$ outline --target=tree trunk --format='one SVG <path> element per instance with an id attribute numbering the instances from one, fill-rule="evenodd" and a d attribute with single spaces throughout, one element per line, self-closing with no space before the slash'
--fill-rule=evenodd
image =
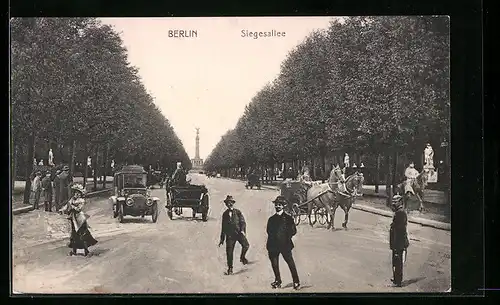
<path id="1" fill-rule="evenodd" d="M 70 176 L 74 179 L 75 160 L 76 152 L 76 140 L 73 140 L 71 144 L 70 150 L 71 154 L 70 163 Z"/>
<path id="2" fill-rule="evenodd" d="M 110 147 L 109 146 L 109 142 L 106 147 L 105 154 L 104 152 L 103 165 L 103 177 L 102 181 L 103 185 L 103 189 L 107 188 L 106 187 L 106 180 L 107 176 L 108 164 L 109 151 Z"/>
<path id="3" fill-rule="evenodd" d="M 398 154 L 397 150 L 394 150 L 393 154 L 393 158 L 392 175 L 391 174 L 392 182 L 391 180 L 392 188 L 391 196 L 392 196 L 397 185 L 397 178 L 398 160 Z"/>
<path id="4" fill-rule="evenodd" d="M 15 182 L 17 177 L 17 164 L 18 164 L 17 160 L 18 152 L 17 145 L 13 144 L 14 148 L 13 155 L 12 163 L 11 182 L 11 190 L 13 191 L 15 186 Z"/>
<path id="5" fill-rule="evenodd" d="M 386 156 L 386 164 L 385 179 L 386 191 L 387 199 L 386 203 L 388 207 L 389 206 L 391 205 L 391 197 L 392 199 L 391 192 L 391 176 L 390 178 L 391 170 L 391 156 L 389 152 L 388 152 Z"/>
<path id="6" fill-rule="evenodd" d="M 93 189 L 96 190 L 97 190 L 97 186 L 98 180 L 97 182 L 98 174 L 98 153 L 99 147 L 97 144 L 94 149 L 93 156 L 92 164 L 93 174 L 93 182 L 94 186 Z"/>
<path id="7" fill-rule="evenodd" d="M 33 169 L 33 161 L 35 145 L 35 135 L 32 133 L 28 138 L 28 150 L 27 154 L 26 171 L 24 197 L 24 201 L 23 199 L 24 204 L 30 204 L 31 188 L 31 176 Z"/>
<path id="8" fill-rule="evenodd" d="M 377 164 L 375 176 L 375 193 L 379 193 L 380 174 L 380 170 L 381 156 L 379 152 L 377 155 Z"/>

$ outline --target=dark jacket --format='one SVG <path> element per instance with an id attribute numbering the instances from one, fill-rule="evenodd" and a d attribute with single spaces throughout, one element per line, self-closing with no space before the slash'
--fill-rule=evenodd
<path id="1" fill-rule="evenodd" d="M 390 250 L 404 250 L 409 246 L 409 242 L 407 234 L 407 215 L 404 209 L 400 209 L 395 212 L 393 217 L 393 221 L 390 228 Z"/>
<path id="2" fill-rule="evenodd" d="M 177 168 L 172 177 L 172 184 L 175 185 L 185 185 L 186 183 L 186 175 L 185 171 L 181 168 L 178 169 Z"/>
<path id="3" fill-rule="evenodd" d="M 220 239 L 222 241 L 224 241 L 226 237 L 232 238 L 238 235 L 242 232 L 246 232 L 246 223 L 243 215 L 240 210 L 236 209 L 232 209 L 232 218 L 229 217 L 229 208 L 222 214 L 222 225 Z"/>
<path id="4" fill-rule="evenodd" d="M 52 183 L 50 177 L 44 177 L 41 182 L 42 194 L 43 198 L 44 196 L 44 201 L 51 201 L 52 195 Z"/>
<path id="5" fill-rule="evenodd" d="M 286 251 L 291 250 L 295 247 L 292 241 L 292 237 L 297 233 L 296 226 L 292 217 L 286 213 L 284 213 L 281 215 L 275 214 L 269 218 L 267 225 L 267 232 L 268 236 L 267 243 L 266 247 L 268 251 Z"/>

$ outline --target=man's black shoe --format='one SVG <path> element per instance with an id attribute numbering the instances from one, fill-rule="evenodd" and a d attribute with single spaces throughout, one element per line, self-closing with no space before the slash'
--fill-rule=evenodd
<path id="1" fill-rule="evenodd" d="M 243 265 L 245 265 L 249 263 L 247 259 L 245 258 L 241 258 L 240 261 Z"/>
<path id="2" fill-rule="evenodd" d="M 232 275 L 233 273 L 233 268 L 228 268 L 227 272 L 224 274 L 228 275 Z"/>
<path id="3" fill-rule="evenodd" d="M 296 291 L 297 290 L 300 288 L 300 283 L 296 282 L 298 283 L 293 283 L 293 287 Z"/>
<path id="4" fill-rule="evenodd" d="M 281 281 L 273 281 L 275 282 L 271 283 L 271 287 L 274 289 L 279 288 L 281 288 Z"/>

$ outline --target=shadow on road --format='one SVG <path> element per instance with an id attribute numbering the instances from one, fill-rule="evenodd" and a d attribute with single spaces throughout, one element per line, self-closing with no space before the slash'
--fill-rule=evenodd
<path id="1" fill-rule="evenodd" d="M 416 283 L 426 278 L 424 277 L 420 277 L 411 279 L 407 280 L 404 280 L 402 283 L 403 288 L 405 286 L 406 286 Z"/>
<path id="2" fill-rule="evenodd" d="M 300 286 L 299 290 L 300 290 L 313 287 L 312 285 L 307 285 L 303 286 Z M 293 283 L 289 283 L 281 288 L 284 288 L 282 289 L 287 288 L 291 288 L 293 287 Z"/>
<path id="3" fill-rule="evenodd" d="M 97 248 L 95 249 L 90 251 L 90 256 L 100 256 L 101 254 L 105 254 L 105 253 L 110 251 L 110 249 Z"/>
<path id="4" fill-rule="evenodd" d="M 122 223 L 152 223 L 151 217 L 146 218 L 146 217 L 144 218 L 129 218 L 123 219 Z"/>
<path id="5" fill-rule="evenodd" d="M 248 269 L 241 269 L 233 273 L 235 275 L 244 273 L 248 271 Z"/>

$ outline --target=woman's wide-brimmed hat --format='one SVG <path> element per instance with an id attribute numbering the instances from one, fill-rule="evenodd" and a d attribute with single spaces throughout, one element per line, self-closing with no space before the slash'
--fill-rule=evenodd
<path id="1" fill-rule="evenodd" d="M 76 183 L 71 186 L 71 190 L 75 192 L 80 192 L 83 196 L 86 192 L 84 187 L 82 187 L 84 186 L 78 183 Z"/>
<path id="2" fill-rule="evenodd" d="M 279 197 L 278 195 L 274 201 L 271 201 L 275 204 L 287 204 L 287 201 L 285 197 L 280 195 Z"/>
<path id="3" fill-rule="evenodd" d="M 233 196 L 229 195 L 227 195 L 225 200 L 223 201 L 226 203 L 230 203 L 228 202 L 235 203 L 235 199 L 234 201 Z"/>

